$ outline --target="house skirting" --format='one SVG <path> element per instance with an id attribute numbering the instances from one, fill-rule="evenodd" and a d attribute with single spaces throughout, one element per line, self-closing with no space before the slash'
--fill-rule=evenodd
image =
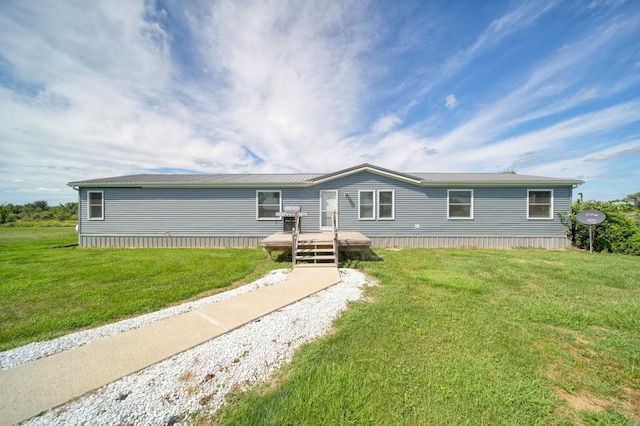
<path id="1" fill-rule="evenodd" d="M 559 249 L 571 247 L 571 242 L 567 237 L 563 236 L 390 236 L 371 236 L 372 247 L 392 248 L 415 247 L 435 248 L 440 247 L 467 247 L 490 248 L 508 248 L 525 247 L 551 249 Z"/>
<path id="2" fill-rule="evenodd" d="M 385 248 L 422 247 L 430 248 L 443 247 L 513 248 L 518 247 L 526 247 L 552 249 L 559 249 L 571 247 L 571 242 L 567 237 L 561 236 L 370 236 L 371 246 Z M 260 246 L 260 242 L 267 236 L 193 236 L 159 235 L 152 236 L 138 235 L 129 236 L 125 235 L 80 235 L 79 240 L 80 247 L 162 248 L 252 248 Z"/>
<path id="3" fill-rule="evenodd" d="M 132 248 L 255 248 L 259 246 L 260 242 L 266 236 L 193 236 L 159 235 L 152 236 L 138 235 L 129 236 L 127 235 L 82 235 L 78 238 L 80 247 L 93 247 L 104 248 L 109 247 Z"/>

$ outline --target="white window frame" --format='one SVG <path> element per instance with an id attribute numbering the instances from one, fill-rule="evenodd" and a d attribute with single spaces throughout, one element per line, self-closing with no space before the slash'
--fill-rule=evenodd
<path id="1" fill-rule="evenodd" d="M 474 219 L 474 189 L 447 189 L 447 218 L 450 220 L 470 220 Z M 466 217 L 451 216 L 450 213 L 451 201 L 450 196 L 450 192 L 470 192 L 471 195 L 470 200 L 470 216 Z"/>
<path id="2" fill-rule="evenodd" d="M 376 202 L 376 215 L 379 221 L 380 220 L 395 220 L 395 190 L 379 190 L 377 191 Z M 381 207 L 380 198 L 380 193 L 382 192 L 391 192 L 392 198 L 391 205 L 392 209 L 392 213 L 391 217 L 380 217 L 380 205 Z"/>
<path id="3" fill-rule="evenodd" d="M 527 203 L 527 220 L 554 220 L 554 189 L 546 189 L 540 188 L 542 189 L 528 189 L 527 192 L 526 205 Z M 549 192 L 550 194 L 549 217 L 530 217 L 530 209 L 531 205 L 530 200 L 530 192 Z"/>
<path id="4" fill-rule="evenodd" d="M 277 211 L 282 211 L 282 190 L 263 189 L 265 190 L 256 190 L 256 220 L 263 221 L 275 221 L 279 219 L 277 216 L 271 217 L 260 217 L 260 209 L 259 194 L 263 192 L 270 192 L 279 194 L 279 205 L 278 203 L 279 210 Z M 270 203 L 266 205 L 271 205 Z"/>
<path id="5" fill-rule="evenodd" d="M 377 214 L 376 205 L 376 200 L 377 196 L 375 190 L 358 190 L 358 219 L 364 221 L 370 220 L 372 221 L 376 219 L 376 212 Z M 361 209 L 362 205 L 361 202 L 362 198 L 361 193 L 372 193 L 372 213 L 371 217 L 365 217 L 361 216 Z"/>
<path id="6" fill-rule="evenodd" d="M 104 210 L 104 191 L 97 191 L 87 191 L 87 219 L 93 221 L 104 220 L 105 211 Z M 92 208 L 93 204 L 91 202 L 91 194 L 101 194 L 101 201 L 100 205 L 101 209 L 101 216 L 97 217 L 92 216 Z"/>

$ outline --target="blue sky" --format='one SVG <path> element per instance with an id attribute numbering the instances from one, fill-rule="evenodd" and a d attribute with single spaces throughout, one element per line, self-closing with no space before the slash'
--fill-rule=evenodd
<path id="1" fill-rule="evenodd" d="M 69 181 L 137 173 L 180 172 L 214 173 L 329 172 L 366 162 L 403 172 L 500 172 L 511 169 L 521 174 L 584 179 L 586 183 L 577 189 L 586 199 L 611 200 L 640 190 L 640 2 L 634 0 L 464 1 L 157 1 L 115 0 L 91 2 L 3 0 L 0 4 L 0 203 L 20 204 L 43 199 L 53 204 L 76 200 L 76 193 L 65 185 Z"/>

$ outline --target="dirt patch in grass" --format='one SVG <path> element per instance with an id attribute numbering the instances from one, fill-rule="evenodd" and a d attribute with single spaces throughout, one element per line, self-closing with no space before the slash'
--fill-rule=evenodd
<path id="1" fill-rule="evenodd" d="M 551 327 L 565 337 L 557 343 L 575 362 L 558 360 L 547 367 L 546 376 L 555 384 L 554 393 L 566 403 L 565 408 L 558 407 L 559 417 L 566 416 L 571 417 L 575 424 L 584 424 L 580 413 L 607 416 L 604 412 L 617 412 L 626 418 L 640 423 L 640 390 L 624 384 L 616 386 L 619 391 L 610 391 L 604 395 L 600 395 L 584 388 L 588 383 L 602 381 L 601 372 L 603 367 L 615 371 L 617 367 L 610 365 L 603 365 L 598 352 L 593 346 L 594 342 L 578 331 L 559 326 Z"/>
<path id="2" fill-rule="evenodd" d="M 623 386 L 621 389 L 622 393 L 626 399 L 626 400 L 621 403 L 621 409 L 628 417 L 632 418 L 636 422 L 640 423 L 640 390 L 627 387 Z"/>
<path id="3" fill-rule="evenodd" d="M 577 424 L 583 423 L 579 420 L 579 412 L 587 413 L 598 414 L 606 410 L 613 410 L 617 411 L 625 417 L 636 422 L 640 422 L 640 393 L 636 390 L 626 387 L 621 387 L 620 391 L 621 397 L 617 399 L 610 399 L 598 398 L 591 394 L 585 391 L 581 391 L 574 394 L 571 394 L 564 390 L 556 389 L 555 394 L 566 402 L 571 410 L 570 416 L 572 417 Z"/>
<path id="4" fill-rule="evenodd" d="M 556 395 L 565 400 L 570 407 L 577 412 L 582 411 L 586 411 L 595 413 L 599 413 L 610 406 L 610 402 L 606 400 L 593 397 L 592 395 L 586 394 L 573 395 L 563 390 L 556 390 Z"/>

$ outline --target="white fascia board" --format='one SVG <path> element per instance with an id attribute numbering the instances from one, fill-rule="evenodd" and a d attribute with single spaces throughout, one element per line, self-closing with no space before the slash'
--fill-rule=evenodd
<path id="1" fill-rule="evenodd" d="M 422 182 L 420 186 L 427 187 L 438 187 L 457 188 L 480 187 L 525 187 L 529 188 L 534 187 L 538 187 L 542 188 L 547 187 L 560 187 L 571 186 L 575 187 L 580 185 L 584 182 L 576 183 L 575 181 L 559 182 L 526 181 L 518 182 L 476 182 L 470 181 L 462 182 L 458 181 L 454 182 L 447 182 L 443 181 L 441 182 Z"/>
<path id="2" fill-rule="evenodd" d="M 346 171 L 346 172 L 330 176 L 326 178 L 315 180 L 312 182 L 315 184 L 319 184 L 331 181 L 337 179 L 355 174 L 362 172 L 368 172 L 379 175 L 406 182 L 418 185 L 422 182 L 420 179 L 413 179 L 406 176 L 393 173 L 366 166 L 358 169 Z"/>

